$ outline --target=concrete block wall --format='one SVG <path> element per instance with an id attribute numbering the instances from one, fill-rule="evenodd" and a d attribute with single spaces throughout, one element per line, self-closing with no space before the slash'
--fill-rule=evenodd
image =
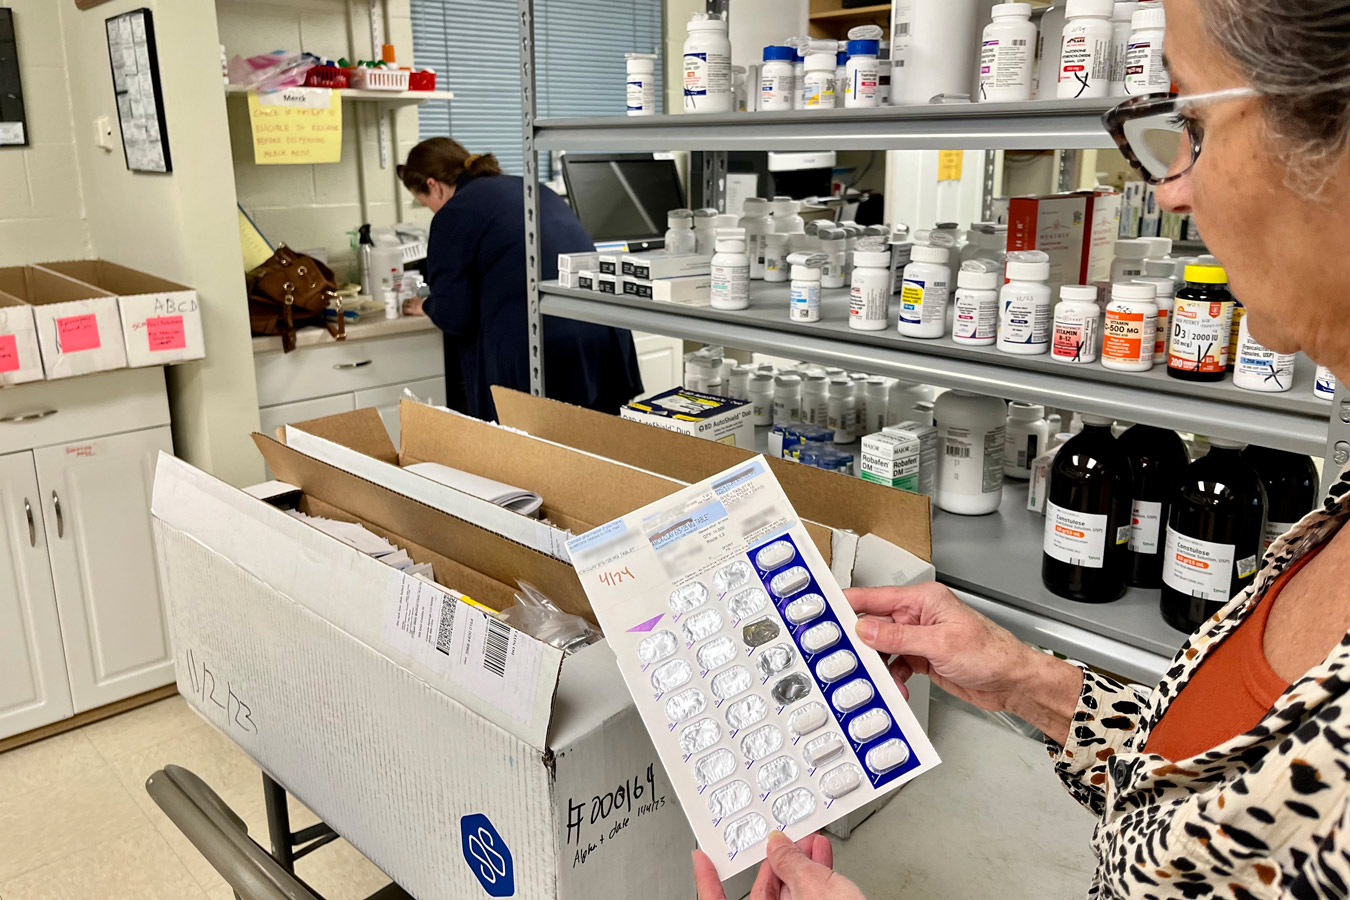
<path id="1" fill-rule="evenodd" d="M 56 259 L 84 258 L 90 255 L 90 235 L 86 220 L 76 148 L 76 124 L 73 117 L 59 5 L 51 0 L 0 0 L 0 6 L 13 9 L 30 146 L 26 147 L 0 147 L 0 267 Z"/>
<path id="2" fill-rule="evenodd" d="M 284 242 L 296 249 L 324 248 L 339 279 L 360 280 L 348 234 L 365 221 L 384 226 L 400 221 L 429 221 L 397 181 L 395 167 L 418 140 L 416 107 L 404 107 L 395 113 L 389 135 L 387 166 L 380 168 L 378 118 L 384 114 L 378 104 L 350 101 L 343 105 L 343 149 L 340 163 L 308 166 L 259 166 L 254 164 L 246 97 L 231 97 L 228 112 L 237 200 L 271 242 Z M 371 58 L 379 54 L 370 42 L 370 20 L 365 3 L 355 5 L 349 21 L 348 5 L 330 0 L 216 0 L 220 37 L 228 56 L 252 56 L 280 48 L 310 52 L 326 58 Z M 389 0 L 386 39 L 393 43 L 401 63 L 412 59 L 412 31 L 408 0 Z"/>

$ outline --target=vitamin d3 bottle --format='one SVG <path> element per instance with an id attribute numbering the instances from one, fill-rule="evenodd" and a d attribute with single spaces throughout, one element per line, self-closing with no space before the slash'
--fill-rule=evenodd
<path id="1" fill-rule="evenodd" d="M 1233 304 L 1233 299 L 1227 288 L 1226 272 L 1220 266 L 1186 265 L 1185 270 L 1186 285 L 1177 292 L 1172 318 L 1172 331 L 1167 362 L 1167 375 L 1184 380 L 1210 382 L 1222 380 L 1227 362 Z"/>

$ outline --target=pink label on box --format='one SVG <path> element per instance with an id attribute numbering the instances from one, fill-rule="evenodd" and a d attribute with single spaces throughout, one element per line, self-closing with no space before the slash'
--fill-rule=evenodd
<path id="1" fill-rule="evenodd" d="M 146 323 L 148 335 L 148 350 L 153 351 L 179 350 L 186 348 L 186 337 L 183 317 L 179 315 L 147 318 Z"/>
<path id="2" fill-rule="evenodd" d="M 18 353 L 16 335 L 0 335 L 0 373 L 15 371 L 21 367 Z"/>
<path id="3" fill-rule="evenodd" d="M 97 318 L 95 314 L 87 314 L 56 319 L 57 330 L 58 352 L 65 353 L 96 349 L 101 347 Z"/>

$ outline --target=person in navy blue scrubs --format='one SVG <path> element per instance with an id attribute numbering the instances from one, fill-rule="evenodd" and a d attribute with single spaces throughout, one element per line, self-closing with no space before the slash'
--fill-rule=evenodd
<path id="1" fill-rule="evenodd" d="M 426 315 L 446 334 L 446 375 L 451 386 L 456 372 L 462 374 L 467 413 L 484 420 L 497 418 L 490 388 L 496 384 L 528 393 L 530 386 L 523 192 L 522 178 L 503 174 L 494 156 L 469 153 L 463 146 L 447 137 L 425 140 L 411 150 L 397 174 L 416 200 L 433 212 L 427 260 L 430 297 L 405 303 L 405 313 Z M 610 413 L 643 391 L 633 339 L 629 330 L 544 316 L 545 388 L 549 398 Z M 543 280 L 556 279 L 558 253 L 594 251 L 594 245 L 577 217 L 560 197 L 541 184 L 539 198 L 542 253 L 540 267 Z"/>

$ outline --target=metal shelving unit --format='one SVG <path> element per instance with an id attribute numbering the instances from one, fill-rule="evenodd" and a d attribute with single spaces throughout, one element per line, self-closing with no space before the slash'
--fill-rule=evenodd
<path id="1" fill-rule="evenodd" d="M 1287 394 L 1260 394 L 1237 390 L 1231 383 L 1197 384 L 1170 379 L 1162 370 L 1139 374 L 1057 364 L 1044 357 L 1020 357 L 951 342 L 905 339 L 892 330 L 869 333 L 848 329 L 845 291 L 822 291 L 822 322 L 804 326 L 787 321 L 787 286 L 755 284 L 749 310 L 731 313 L 568 289 L 540 282 L 536 151 L 701 151 L 704 198 L 722 206 L 727 151 L 1001 149 L 1089 149 L 1115 146 L 1100 124 L 1100 114 L 1116 101 L 1051 101 L 1017 104 L 960 104 L 862 110 L 537 120 L 536 116 L 534 0 L 519 0 L 523 96 L 528 312 L 532 391 L 543 394 L 542 317 L 548 315 L 709 342 L 921 382 L 1100 414 L 1183 431 L 1233 438 L 1326 457 L 1328 478 L 1350 459 L 1350 395 L 1343 385 L 1333 405 L 1313 399 L 1311 364 L 1301 359 L 1296 388 Z M 934 516 L 935 563 L 940 578 L 974 606 L 1028 640 L 1141 681 L 1156 681 L 1183 637 L 1161 621 L 1156 592 L 1132 590 L 1114 604 L 1080 605 L 1051 595 L 1040 582 L 1042 518 L 1025 510 L 1025 488 L 1009 485 L 999 513 L 982 517 Z"/>

